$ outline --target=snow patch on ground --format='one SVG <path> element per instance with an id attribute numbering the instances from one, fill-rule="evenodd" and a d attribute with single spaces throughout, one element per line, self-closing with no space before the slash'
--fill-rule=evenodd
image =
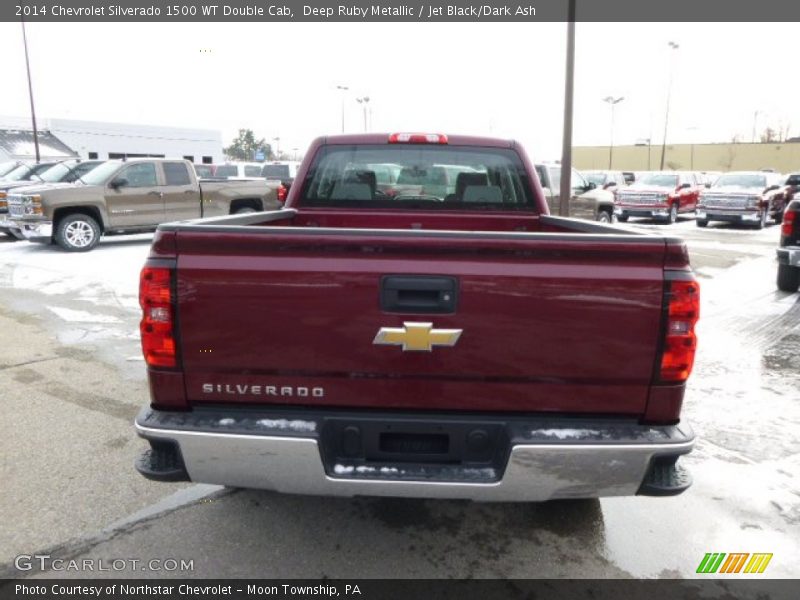
<path id="1" fill-rule="evenodd" d="M 60 307 L 47 306 L 48 310 L 59 316 L 62 320 L 70 322 L 89 323 L 119 323 L 121 319 L 111 316 L 92 313 L 85 311 L 76 310 Z"/>

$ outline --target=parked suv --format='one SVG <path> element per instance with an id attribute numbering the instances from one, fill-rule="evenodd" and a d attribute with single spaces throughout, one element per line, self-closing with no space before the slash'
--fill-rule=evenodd
<path id="1" fill-rule="evenodd" d="M 623 190 L 618 191 L 616 198 L 616 210 L 618 221 L 626 222 L 630 216 L 649 217 L 670 224 L 675 223 L 679 214 L 694 211 L 703 183 L 699 182 L 695 174 L 690 172 L 663 171 L 647 173 Z"/>

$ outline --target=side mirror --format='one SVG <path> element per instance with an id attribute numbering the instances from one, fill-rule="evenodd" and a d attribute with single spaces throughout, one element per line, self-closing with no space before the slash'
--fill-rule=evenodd
<path id="1" fill-rule="evenodd" d="M 705 188 L 711 188 L 712 184 L 709 182 L 707 182 L 704 184 Z"/>
<path id="2" fill-rule="evenodd" d="M 110 186 L 111 187 L 116 190 L 123 187 L 127 186 L 129 183 L 127 179 L 125 178 L 115 178 L 115 179 L 111 181 Z"/>
<path id="3" fill-rule="evenodd" d="M 607 190 L 611 188 L 616 187 L 617 183 L 612 181 L 604 184 L 603 189 Z"/>
<path id="4" fill-rule="evenodd" d="M 765 191 L 767 192 L 776 190 L 780 189 L 780 186 L 778 185 L 770 185 Z"/>
<path id="5" fill-rule="evenodd" d="M 691 187 L 691 185 L 689 182 L 685 182 L 681 184 L 680 184 L 678 188 L 679 189 L 687 189 Z"/>
<path id="6" fill-rule="evenodd" d="M 590 191 L 596 189 L 596 184 L 592 182 L 588 182 L 585 189 L 586 191 Z"/>

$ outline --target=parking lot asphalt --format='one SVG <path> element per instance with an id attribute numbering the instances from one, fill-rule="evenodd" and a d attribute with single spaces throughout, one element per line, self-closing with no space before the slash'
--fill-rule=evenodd
<path id="1" fill-rule="evenodd" d="M 700 437 L 695 451 L 684 459 L 696 480 L 689 492 L 674 498 L 625 498 L 515 505 L 421 500 L 316 498 L 188 484 L 162 484 L 145 481 L 133 470 L 132 461 L 145 444 L 133 434 L 132 418 L 149 397 L 138 342 L 138 272 L 149 250 L 150 235 L 110 238 L 89 254 L 69 254 L 40 245 L 0 240 L 0 390 L 8 431 L 0 440 L 1 513 L 6 526 L 0 529 L 0 576 L 87 576 L 87 572 L 19 571 L 13 563 L 17 555 L 43 553 L 59 558 L 143 560 L 92 576 L 308 577 L 692 577 L 705 552 L 767 552 L 775 554 L 764 576 L 798 577 L 800 569 L 800 296 L 776 291 L 774 254 L 779 229 L 741 230 L 722 225 L 701 229 L 685 218 L 672 227 L 631 220 L 629 227 L 671 232 L 685 238 L 702 288 L 700 347 L 684 405 L 684 415 Z M 192 561 L 191 569 L 172 571 L 141 569 L 152 558 Z"/>

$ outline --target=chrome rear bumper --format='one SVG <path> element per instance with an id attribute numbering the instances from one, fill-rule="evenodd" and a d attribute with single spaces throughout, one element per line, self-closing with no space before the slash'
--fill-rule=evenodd
<path id="1" fill-rule="evenodd" d="M 158 444 L 176 445 L 189 480 L 198 482 L 312 495 L 353 496 L 357 495 L 461 499 L 480 501 L 544 501 L 554 499 L 636 495 L 659 457 L 670 464 L 680 455 L 690 452 L 694 444 L 694 435 L 688 426 L 653 427 L 641 426 L 641 433 L 626 439 L 616 439 L 601 426 L 576 428 L 547 426 L 526 432 L 530 439 L 526 442 L 512 441 L 503 470 L 494 477 L 491 469 L 451 468 L 446 480 L 429 476 L 437 467 L 407 467 L 400 463 L 369 463 L 358 465 L 327 464 L 320 449 L 319 420 L 268 419 L 262 433 L 234 433 L 238 422 L 235 416 L 212 420 L 203 416 L 206 432 L 193 427 L 169 427 L 170 423 L 186 423 L 192 419 L 190 412 L 176 419 L 160 419 L 163 414 L 145 408 L 136 420 L 136 428 L 139 435 Z M 291 422 L 301 424 L 292 430 Z"/>

